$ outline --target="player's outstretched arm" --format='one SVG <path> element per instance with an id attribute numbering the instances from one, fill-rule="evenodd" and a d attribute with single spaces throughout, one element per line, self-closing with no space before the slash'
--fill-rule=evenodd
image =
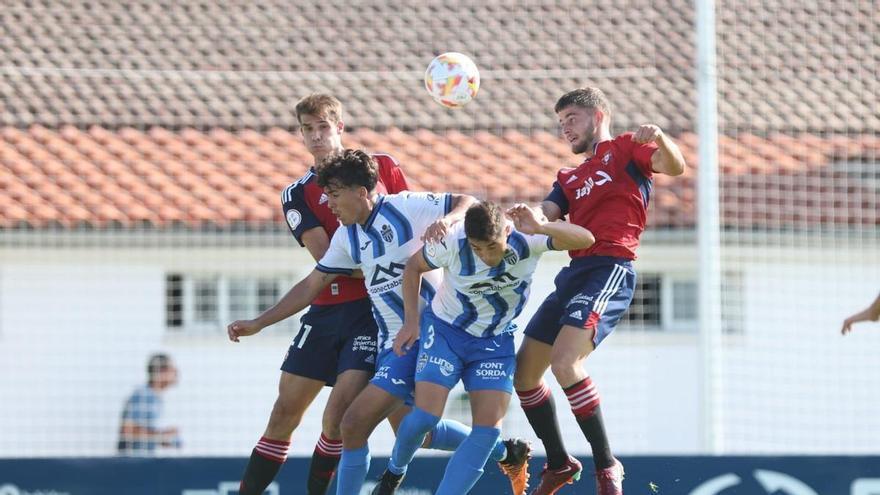
<path id="1" fill-rule="evenodd" d="M 422 251 L 418 251 L 407 262 L 403 275 L 402 287 L 404 306 L 404 323 L 393 342 L 393 352 L 402 357 L 419 338 L 419 327 L 420 323 L 419 302 L 422 274 L 433 269 L 424 258 Z"/>
<path id="2" fill-rule="evenodd" d="M 845 319 L 842 327 L 841 332 L 844 336 L 851 331 L 853 324 L 863 321 L 876 321 L 880 320 L 880 295 L 879 295 L 869 307 Z"/>
<path id="3" fill-rule="evenodd" d="M 458 222 L 463 220 L 468 209 L 478 202 L 474 196 L 458 194 L 450 194 L 451 198 L 451 209 L 446 215 L 435 222 L 428 227 L 421 239 L 425 243 L 439 242 L 447 234 L 449 227 Z"/>
<path id="4" fill-rule="evenodd" d="M 667 136 L 658 126 L 651 124 L 646 124 L 640 126 L 632 136 L 633 141 L 640 144 L 652 143 L 657 143 L 658 149 L 652 154 L 651 161 L 652 170 L 657 173 L 661 173 L 673 176 L 681 175 L 684 171 L 685 167 L 685 162 L 682 152 L 672 139 Z"/>
<path id="5" fill-rule="evenodd" d="M 298 283 L 289 291 L 274 305 L 263 312 L 257 318 L 250 320 L 239 320 L 229 324 L 227 330 L 229 339 L 234 342 L 239 342 L 240 337 L 256 334 L 264 328 L 296 314 L 310 304 L 325 287 L 338 276 L 333 273 L 325 273 L 314 269 L 309 275 Z"/>
<path id="6" fill-rule="evenodd" d="M 593 245 L 595 241 L 593 234 L 588 230 L 580 226 L 566 222 L 549 222 L 542 214 L 525 204 L 520 203 L 507 210 L 507 214 L 511 217 L 517 230 L 526 234 L 543 234 L 551 238 L 553 247 L 558 250 L 569 250 L 586 249 Z"/>

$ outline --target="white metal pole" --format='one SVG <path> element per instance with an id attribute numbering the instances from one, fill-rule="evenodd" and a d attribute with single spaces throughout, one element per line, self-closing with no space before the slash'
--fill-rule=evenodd
<path id="1" fill-rule="evenodd" d="M 702 390 L 701 432 L 703 448 L 707 453 L 719 454 L 724 452 L 723 411 L 723 359 L 720 287 L 721 283 L 718 163 L 718 134 L 716 67 L 715 23 L 714 0 L 696 0 L 698 115 L 698 154 L 697 229 L 699 260 L 698 291 L 698 310 L 700 330 L 700 338 Z"/>

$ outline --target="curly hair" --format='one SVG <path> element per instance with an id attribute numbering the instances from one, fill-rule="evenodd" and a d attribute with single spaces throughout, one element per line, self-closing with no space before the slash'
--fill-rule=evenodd
<path id="1" fill-rule="evenodd" d="M 336 187 L 364 187 L 369 191 L 373 191 L 378 181 L 378 168 L 373 158 L 363 150 L 346 149 L 339 153 L 330 155 L 317 166 L 317 183 L 321 188 Z"/>

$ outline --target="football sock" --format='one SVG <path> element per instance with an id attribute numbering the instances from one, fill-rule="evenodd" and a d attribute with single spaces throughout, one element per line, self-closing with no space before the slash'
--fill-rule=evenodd
<path id="1" fill-rule="evenodd" d="M 240 495 L 262 495 L 264 491 L 273 480 L 286 459 L 290 441 L 280 441 L 262 437 L 253 450 L 241 481 L 239 491 Z"/>
<path id="2" fill-rule="evenodd" d="M 328 487 L 334 474 L 342 452 L 342 440 L 330 440 L 322 433 L 320 438 L 314 450 L 309 470 L 307 490 L 308 495 L 325 495 Z"/>
<path id="3" fill-rule="evenodd" d="M 500 429 L 486 426 L 475 426 L 468 437 L 455 452 L 448 463 L 443 479 L 435 495 L 459 495 L 468 493 L 482 475 L 484 466 L 491 452 L 500 438 Z"/>
<path id="4" fill-rule="evenodd" d="M 581 429 L 591 446 L 595 465 L 597 469 L 603 469 L 611 466 L 614 462 L 605 430 L 601 412 L 599 395 L 589 376 L 581 381 L 569 387 L 564 388 L 573 412 Z"/>
<path id="5" fill-rule="evenodd" d="M 365 446 L 359 449 L 343 450 L 337 473 L 337 495 L 358 495 L 366 479 L 370 464 L 370 459 L 369 446 Z"/>
<path id="6" fill-rule="evenodd" d="M 412 460 L 416 451 L 423 443 L 426 435 L 438 424 L 440 418 L 429 413 L 415 406 L 410 413 L 403 420 L 398 428 L 397 436 L 389 462 L 388 469 L 395 474 L 404 474 L 408 465 Z M 436 438 L 432 436 L 432 445 L 438 442 Z M 445 442 L 449 440 L 443 437 L 440 442 Z"/>
<path id="7" fill-rule="evenodd" d="M 552 394 L 546 382 L 542 381 L 539 387 L 525 391 L 517 391 L 521 405 L 531 426 L 544 445 L 547 457 L 547 463 L 550 470 L 562 467 L 568 461 L 568 455 L 563 443 L 556 415 L 555 404 Z"/>

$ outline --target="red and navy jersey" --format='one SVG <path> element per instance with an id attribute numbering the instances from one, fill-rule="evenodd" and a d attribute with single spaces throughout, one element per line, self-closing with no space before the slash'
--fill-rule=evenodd
<path id="1" fill-rule="evenodd" d="M 597 240 L 590 248 L 570 251 L 572 258 L 587 256 L 610 256 L 635 260 L 640 235 L 646 226 L 647 210 L 653 186 L 651 158 L 657 147 L 655 143 L 639 144 L 632 141 L 632 133 L 625 133 L 611 140 L 598 143 L 594 154 L 578 167 L 559 170 L 552 192 L 544 199 L 556 203 L 571 222 L 590 230 Z"/>
<path id="2" fill-rule="evenodd" d="M 323 190 L 317 183 L 317 176 L 312 168 L 304 176 L 284 189 L 281 200 L 284 214 L 289 228 L 300 245 L 304 246 L 302 236 L 305 231 L 317 227 L 322 227 L 331 239 L 340 222 L 327 205 L 327 197 Z M 322 305 L 343 303 L 367 297 L 363 280 L 339 275 L 312 303 Z M 408 189 L 406 178 L 395 159 L 388 154 L 374 153 L 372 155 L 378 166 L 379 176 L 376 191 L 382 194 L 394 194 Z"/>

